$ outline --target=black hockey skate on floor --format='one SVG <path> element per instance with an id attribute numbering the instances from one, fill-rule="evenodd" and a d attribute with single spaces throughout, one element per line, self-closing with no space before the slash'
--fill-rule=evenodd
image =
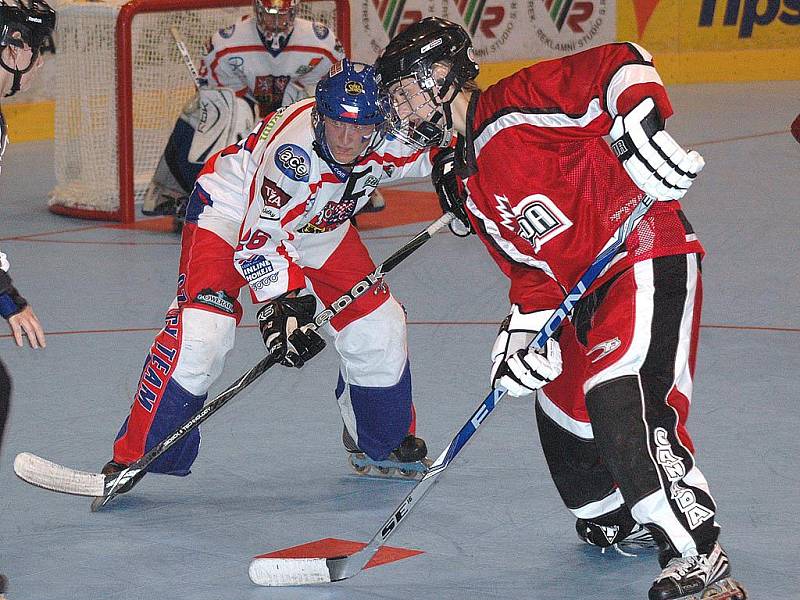
<path id="1" fill-rule="evenodd" d="M 349 454 L 349 464 L 358 475 L 409 480 L 420 480 L 433 462 L 427 458 L 427 447 L 424 440 L 409 434 L 401 443 L 386 459 L 379 461 L 373 460 L 358 448 L 347 429 L 343 428 L 343 442 Z"/>

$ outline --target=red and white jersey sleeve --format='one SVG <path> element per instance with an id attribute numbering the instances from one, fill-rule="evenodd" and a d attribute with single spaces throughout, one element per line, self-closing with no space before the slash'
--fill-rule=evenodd
<path id="1" fill-rule="evenodd" d="M 206 164 L 197 181 L 194 192 L 206 206 L 200 221 L 214 215 L 241 223 L 239 238 L 234 257 L 236 267 L 249 284 L 255 301 L 263 302 L 289 291 L 306 287 L 302 267 L 324 263 L 324 254 L 333 251 L 342 238 L 350 218 L 368 202 L 369 196 L 377 186 L 406 176 L 417 177 L 428 176 L 431 171 L 430 150 L 415 151 L 396 140 L 386 140 L 355 166 L 349 174 L 337 174 L 313 149 L 312 98 L 281 109 L 263 120 L 246 139 L 213 156 Z"/>
<path id="2" fill-rule="evenodd" d="M 212 36 L 206 56 L 202 59 L 200 74 L 213 87 L 227 87 L 232 89 L 240 96 L 247 96 L 259 103 L 263 115 L 281 106 L 286 88 L 291 82 L 305 89 L 308 96 L 312 96 L 317 82 L 333 65 L 344 57 L 343 47 L 337 40 L 333 31 L 321 24 L 297 18 L 287 46 L 276 54 L 269 52 L 262 41 L 254 18 L 246 16 L 235 24 L 220 30 Z"/>
<path id="3" fill-rule="evenodd" d="M 554 309 L 571 289 L 605 243 L 638 202 L 642 193 L 629 178 L 604 139 L 616 114 L 624 114 L 645 97 L 653 97 L 664 119 L 673 113 L 666 93 L 649 54 L 633 43 L 603 45 L 565 58 L 542 62 L 522 70 L 473 97 L 467 118 L 470 125 L 466 142 L 466 169 L 462 178 L 468 197 L 467 204 L 478 232 L 498 265 L 512 281 L 510 299 L 525 310 Z M 658 202 L 629 238 L 625 247 L 594 285 L 598 285 L 635 262 L 672 254 L 703 251 L 677 202 Z"/>

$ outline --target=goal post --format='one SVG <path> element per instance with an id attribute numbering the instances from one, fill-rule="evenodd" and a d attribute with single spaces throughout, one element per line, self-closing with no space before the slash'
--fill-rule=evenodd
<path id="1" fill-rule="evenodd" d="M 130 223 L 136 220 L 136 202 L 142 198 L 182 107 L 195 93 L 169 29 L 176 26 L 186 39 L 189 50 L 196 61 L 201 55 L 204 42 L 218 29 L 236 22 L 243 15 L 252 13 L 252 0 L 63 0 L 59 6 L 59 23 L 56 35 L 56 99 L 54 152 L 57 184 L 51 194 L 48 206 L 52 212 L 72 217 Z M 350 49 L 349 0 L 301 0 L 298 16 L 320 21 L 332 28 L 348 53 Z"/>

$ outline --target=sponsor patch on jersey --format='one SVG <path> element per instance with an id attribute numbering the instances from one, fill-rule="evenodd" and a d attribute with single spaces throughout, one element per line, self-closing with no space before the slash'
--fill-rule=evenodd
<path id="1" fill-rule="evenodd" d="M 234 24 L 227 27 L 219 29 L 219 34 L 221 38 L 228 39 L 233 36 L 235 29 L 235 24 Z"/>
<path id="2" fill-rule="evenodd" d="M 268 286 L 278 280 L 278 273 L 274 273 L 274 268 L 271 261 L 267 260 L 264 256 L 258 255 L 248 259 L 238 261 L 243 275 L 248 282 L 252 289 L 257 290 Z"/>
<path id="3" fill-rule="evenodd" d="M 273 181 L 265 177 L 261 187 L 261 195 L 264 205 L 259 216 L 264 219 L 271 220 L 278 220 L 280 216 L 280 209 L 289 202 L 290 196 Z"/>
<path id="4" fill-rule="evenodd" d="M 533 194 L 525 198 L 512 209 L 515 218 L 518 226 L 518 234 L 532 244 L 535 253 L 539 252 L 543 244 L 569 228 L 573 224 L 551 199 L 542 194 Z"/>
<path id="5" fill-rule="evenodd" d="M 294 144 L 283 144 L 277 150 L 275 156 L 275 162 L 277 167 L 288 177 L 296 181 L 305 182 L 309 182 L 310 162 L 310 158 L 306 151 Z"/>
<path id="6" fill-rule="evenodd" d="M 194 301 L 217 309 L 229 314 L 233 314 L 235 311 L 235 304 L 234 299 L 227 294 L 224 290 L 215 291 L 209 288 L 207 288 L 199 292 Z"/>
<path id="7" fill-rule="evenodd" d="M 319 40 L 323 40 L 327 38 L 329 34 L 329 29 L 324 25 L 320 23 L 315 22 L 312 26 L 314 33 Z"/>
<path id="8" fill-rule="evenodd" d="M 357 81 L 347 81 L 344 87 L 345 93 L 351 96 L 357 96 L 364 93 L 364 88 L 363 84 Z"/>
<path id="9" fill-rule="evenodd" d="M 343 223 L 351 218 L 355 212 L 357 201 L 357 196 L 350 196 L 339 202 L 329 201 L 321 211 L 308 223 L 298 230 L 302 233 L 323 233 L 334 230 Z"/>
<path id="10" fill-rule="evenodd" d="M 379 183 L 379 179 L 373 175 L 369 175 L 365 181 L 365 186 L 370 187 L 377 187 Z"/>

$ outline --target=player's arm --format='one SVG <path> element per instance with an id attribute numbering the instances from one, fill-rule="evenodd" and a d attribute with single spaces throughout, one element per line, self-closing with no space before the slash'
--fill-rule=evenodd
<path id="1" fill-rule="evenodd" d="M 674 200 L 682 198 L 706 163 L 697 151 L 686 152 L 665 130 L 665 121 L 673 112 L 666 91 L 653 63 L 652 56 L 640 46 L 632 43 L 609 45 L 607 58 L 599 79 L 604 91 L 603 104 L 613 122 L 609 132 L 612 140 L 612 149 L 633 181 L 643 191 L 659 200 Z"/>
<path id="2" fill-rule="evenodd" d="M 298 368 L 324 348 L 324 340 L 313 330 L 305 327 L 312 322 L 316 311 L 316 301 L 314 296 L 302 293 L 305 286 L 305 277 L 296 261 L 299 255 L 292 242 L 296 234 L 284 228 L 283 222 L 300 206 L 305 203 L 310 192 L 307 183 L 292 180 L 277 168 L 274 152 L 267 152 L 251 183 L 246 188 L 251 195 L 239 243 L 234 255 L 236 267 L 248 282 L 254 302 L 266 302 L 256 313 L 263 340 L 269 352 L 284 365 Z"/>
<path id="3" fill-rule="evenodd" d="M 32 348 L 42 348 L 46 347 L 44 331 L 34 311 L 13 285 L 11 278 L 8 274 L 9 264 L 5 254 L 0 251 L 0 315 L 7 320 L 17 346 L 23 347 L 23 335 L 27 336 Z"/>

